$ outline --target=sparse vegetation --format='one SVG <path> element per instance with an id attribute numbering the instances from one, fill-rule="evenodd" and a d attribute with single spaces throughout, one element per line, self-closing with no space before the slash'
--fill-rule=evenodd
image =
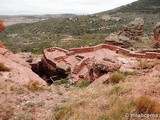
<path id="1" fill-rule="evenodd" d="M 122 86 L 115 84 L 117 85 L 112 86 L 111 90 L 109 92 L 110 97 L 112 95 L 117 95 L 118 96 L 129 93 L 132 89 L 128 88 L 123 88 Z"/>
<path id="2" fill-rule="evenodd" d="M 54 84 L 58 85 L 65 84 L 69 84 L 71 82 L 69 80 L 65 79 L 61 79 L 54 82 Z"/>
<path id="3" fill-rule="evenodd" d="M 7 72 L 11 70 L 9 67 L 5 66 L 5 64 L 0 62 L 0 71 L 7 71 Z"/>
<path id="4" fill-rule="evenodd" d="M 12 106 L 9 102 L 8 104 L 8 100 L 7 102 L 5 101 L 2 106 L 2 103 L 0 106 L 0 116 L 1 120 L 8 120 L 12 118 L 14 116 L 15 108 L 13 107 Z"/>
<path id="5" fill-rule="evenodd" d="M 34 113 L 28 112 L 23 112 L 19 113 L 16 117 L 17 118 L 13 118 L 13 120 L 35 120 L 35 118 L 33 114 Z"/>
<path id="6" fill-rule="evenodd" d="M 146 96 L 139 96 L 141 97 L 137 98 L 136 103 L 136 112 L 140 114 L 159 114 L 160 112 L 160 105 L 158 101 L 156 100 L 152 100 L 150 97 Z"/>
<path id="7" fill-rule="evenodd" d="M 150 69 L 154 66 L 152 64 L 148 63 L 146 59 L 145 60 L 141 60 L 138 62 L 138 66 L 143 69 Z"/>
<path id="8" fill-rule="evenodd" d="M 56 110 L 51 119 L 52 120 L 57 120 L 68 119 L 73 113 L 72 107 L 71 106 L 69 107 L 56 107 L 56 109 L 54 110 Z"/>
<path id="9" fill-rule="evenodd" d="M 0 89 L 4 89 L 5 87 L 6 86 L 2 83 L 0 83 Z"/>
<path id="10" fill-rule="evenodd" d="M 63 95 L 63 94 L 59 89 L 57 92 L 58 95 Z"/>
<path id="11" fill-rule="evenodd" d="M 24 94 L 25 93 L 25 89 L 24 88 L 20 86 L 16 87 L 17 86 L 11 86 L 10 89 L 10 91 L 15 92 L 17 94 Z"/>
<path id="12" fill-rule="evenodd" d="M 48 90 L 44 87 L 46 86 L 41 85 L 37 80 L 31 80 L 26 86 L 30 91 L 34 92 Z"/>
<path id="13" fill-rule="evenodd" d="M 85 80 L 83 80 L 79 82 L 76 84 L 77 87 L 82 88 L 86 87 L 92 82 Z"/>
<path id="14" fill-rule="evenodd" d="M 126 77 L 125 78 L 124 74 L 118 71 L 114 71 L 116 72 L 113 72 L 109 79 L 108 78 L 109 83 L 116 84 L 120 82 L 120 81 L 124 81 Z"/>
<path id="15" fill-rule="evenodd" d="M 140 74 L 136 71 L 127 71 L 123 74 L 126 76 L 133 75 L 137 75 Z"/>
<path id="16" fill-rule="evenodd" d="M 61 106 L 56 106 L 53 112 L 53 115 L 51 116 L 51 120 L 63 120 L 68 119 L 74 115 L 74 112 L 77 112 L 75 110 L 80 107 L 84 107 L 85 103 L 84 101 L 73 101 L 67 105 Z M 79 118 L 74 118 L 77 119 Z"/>
<path id="17" fill-rule="evenodd" d="M 50 120 L 129 120 L 130 118 L 126 117 L 125 114 L 130 114 L 134 113 L 141 114 L 160 114 L 160 102 L 159 104 L 160 88 L 159 61 L 155 59 L 155 63 L 151 60 L 140 60 L 134 67 L 138 69 L 138 71 L 128 71 L 123 73 L 119 71 L 116 71 L 112 73 L 107 81 L 104 81 L 108 84 L 102 84 L 103 80 L 106 80 L 107 75 L 102 76 L 99 80 L 95 82 L 91 85 L 91 81 L 82 80 L 76 83 L 73 88 L 68 79 L 61 79 L 54 82 L 57 85 L 45 86 L 36 80 L 32 80 L 24 86 L 19 84 L 14 77 L 19 77 L 11 73 L 13 68 L 6 67 L 9 65 L 0 62 L 0 80 L 3 80 L 0 84 L 0 120 Z M 132 45 L 133 49 L 137 49 L 150 48 L 152 27 L 156 23 L 160 20 L 159 7 L 159 0 L 140 0 L 131 4 L 121 7 L 120 8 L 110 12 L 111 17 L 120 17 L 120 21 L 112 20 L 106 21 L 101 19 L 101 15 L 106 15 L 106 12 L 95 15 L 73 16 L 71 20 L 67 18 L 57 18 L 26 24 L 18 24 L 6 27 L 5 31 L 0 33 L 0 39 L 7 47 L 15 52 L 31 52 L 39 54 L 47 47 L 55 46 L 65 48 L 90 46 L 105 42 L 105 37 L 111 33 L 120 33 L 122 30 L 124 25 L 137 17 L 141 17 L 145 20 L 144 29 L 144 38 L 137 41 L 139 42 L 130 40 Z M 116 58 L 120 58 L 119 60 L 126 64 L 129 59 L 125 60 L 126 56 L 117 54 Z M 155 71 L 152 70 L 153 65 L 155 65 Z M 44 91 L 50 91 L 53 90 L 52 92 L 41 92 Z M 140 95 L 149 95 L 147 96 L 141 96 L 137 98 Z M 45 71 L 40 69 L 40 73 Z M 48 78 L 50 73 L 45 76 Z M 128 69 L 129 66 L 123 66 Z M 41 78 L 44 78 L 43 73 Z M 72 38 L 67 40 L 66 38 Z M 107 55 L 109 53 L 103 53 Z M 137 59 L 133 59 L 135 62 Z M 18 75 L 18 73 L 14 72 Z"/>
<path id="18" fill-rule="evenodd" d="M 127 114 L 131 114 L 134 109 L 135 105 L 134 101 L 133 100 L 129 100 L 127 101 L 123 99 L 119 98 L 118 98 L 114 100 L 113 99 L 113 104 L 110 104 L 108 110 L 107 109 L 105 114 L 104 112 L 100 117 L 99 115 L 98 120 L 128 120 L 127 116 L 126 118 L 125 116 L 126 112 Z"/>

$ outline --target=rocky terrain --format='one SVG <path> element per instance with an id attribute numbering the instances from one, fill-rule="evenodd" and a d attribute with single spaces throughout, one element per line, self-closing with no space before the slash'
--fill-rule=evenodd
<path id="1" fill-rule="evenodd" d="M 147 0 L 140 0 L 129 5 L 121 7 L 117 9 L 93 15 L 85 16 L 71 16 L 63 18 L 57 18 L 31 23 L 14 25 L 5 27 L 3 21 L 0 21 L 0 50 L 0 120 L 86 120 L 133 120 L 138 118 L 133 118 L 132 114 L 140 115 L 141 114 L 154 114 L 151 119 L 159 119 L 160 111 L 160 51 L 159 47 L 160 41 L 160 34 L 159 13 L 155 12 L 159 10 L 159 2 Z M 124 16 L 130 13 L 131 19 L 123 16 L 120 17 L 120 12 L 124 12 Z M 141 3 L 146 3 L 142 11 L 139 7 Z M 139 14 L 135 16 L 129 12 L 136 12 L 139 10 Z M 148 16 L 155 16 L 154 20 L 150 18 L 145 19 Z M 148 4 L 157 6 L 151 9 Z M 141 120 L 147 120 L 143 116 Z M 15 50 L 16 54 L 9 49 Z M 35 53 L 41 54 L 32 54 Z"/>

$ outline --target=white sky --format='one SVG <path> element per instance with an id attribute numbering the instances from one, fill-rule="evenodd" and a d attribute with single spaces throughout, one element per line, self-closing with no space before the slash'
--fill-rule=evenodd
<path id="1" fill-rule="evenodd" d="M 84 14 L 88 14 L 100 12 L 115 8 L 132 2 L 137 0 L 0 0 L 0 15 L 11 15 L 30 14 L 56 14 L 67 13 Z"/>

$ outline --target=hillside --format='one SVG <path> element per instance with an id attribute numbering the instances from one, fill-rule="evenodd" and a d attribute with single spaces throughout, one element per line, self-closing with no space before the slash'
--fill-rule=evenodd
<path id="1" fill-rule="evenodd" d="M 22 24 L 18 24 L 6 27 L 5 32 L 0 33 L 0 38 L 5 45 L 15 52 L 22 51 L 29 51 L 37 53 L 42 52 L 43 49 L 47 47 L 57 45 L 66 48 L 74 47 L 78 47 L 82 46 L 89 45 L 89 43 L 96 44 L 103 41 L 106 35 L 107 34 L 115 31 L 115 27 L 119 28 L 119 29 L 123 26 L 117 22 L 113 24 L 113 22 L 106 22 L 102 20 L 96 16 L 75 16 L 77 17 L 65 18 L 54 18 L 47 20 L 41 21 L 34 23 Z M 69 42 L 62 39 L 65 39 L 69 37 L 72 36 L 72 38 Z M 76 44 L 69 44 L 73 42 Z M 38 50 L 36 50 L 32 49 L 34 48 Z"/>
<path id="2" fill-rule="evenodd" d="M 19 51 L 25 52 L 42 53 L 43 49 L 52 46 L 58 46 L 64 48 L 78 47 L 94 45 L 105 42 L 105 37 L 112 33 L 116 33 L 123 30 L 123 26 L 132 21 L 136 18 L 143 18 L 144 22 L 144 36 L 151 41 L 150 37 L 151 35 L 153 26 L 160 20 L 160 16 L 159 12 L 160 6 L 160 2 L 157 0 L 140 0 L 135 2 L 134 2 L 125 6 L 122 6 L 113 10 L 108 11 L 91 15 L 80 16 L 68 15 L 64 15 L 65 17 L 52 18 L 52 15 L 47 15 L 43 17 L 49 17 L 49 19 L 33 23 L 26 23 L 18 24 L 6 27 L 5 32 L 0 33 L 0 40 L 10 49 L 14 52 L 21 52 Z M 101 19 L 107 16 L 111 17 L 111 20 L 107 20 Z M 34 18 L 37 16 L 33 17 Z"/>
<path id="3" fill-rule="evenodd" d="M 47 15 L 43 17 L 48 19 L 43 19 L 33 22 L 22 23 L 10 25 L 4 29 L 3 21 L 0 21 L 0 120 L 149 120 L 160 120 L 160 49 L 151 49 L 151 44 L 154 40 L 156 47 L 160 46 L 160 12 L 158 12 L 160 7 L 158 0 L 140 0 L 130 4 L 113 10 L 92 15 L 84 15 L 78 16 L 65 14 L 61 16 Z M 31 20 L 37 19 L 37 16 L 27 16 Z M 12 17 L 6 19 L 12 19 Z M 111 44 L 115 42 L 117 44 Z"/>
<path id="4" fill-rule="evenodd" d="M 152 14 L 159 13 L 160 11 L 160 4 L 159 0 L 140 0 L 136 1 L 130 4 L 119 7 L 118 8 L 103 12 L 99 13 L 100 14 L 114 14 L 118 12 L 126 13 L 128 12 L 132 12 L 130 13 L 134 12 L 143 13 L 148 13 Z"/>
<path id="5" fill-rule="evenodd" d="M 159 0 L 139 0 L 137 1 L 136 1 L 130 4 L 119 7 L 118 8 L 107 11 L 101 12 L 102 13 L 98 13 L 95 15 L 103 16 L 110 15 L 116 17 L 120 17 L 124 20 L 126 21 L 130 21 L 137 17 L 139 17 L 143 18 L 143 19 L 145 23 L 144 28 L 146 33 L 149 34 L 150 34 L 151 31 L 152 33 L 152 29 L 154 25 L 158 22 L 159 22 L 160 18 L 160 4 Z"/>

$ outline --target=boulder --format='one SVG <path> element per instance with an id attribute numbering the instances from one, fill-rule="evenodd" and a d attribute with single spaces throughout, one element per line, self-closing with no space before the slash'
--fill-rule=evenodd
<path id="1" fill-rule="evenodd" d="M 125 36 L 129 37 L 131 39 L 136 40 L 140 40 L 140 39 L 143 35 L 144 20 L 141 18 L 136 18 L 134 19 L 136 20 L 132 21 L 126 25 L 124 27 L 124 32 Z"/>
<path id="2" fill-rule="evenodd" d="M 128 37 L 122 35 L 114 34 L 110 34 L 109 36 L 105 38 L 105 41 L 106 43 L 118 46 L 125 48 L 132 46 L 131 45 L 131 44 Z"/>
<path id="3" fill-rule="evenodd" d="M 100 60 L 94 61 L 92 65 L 93 69 L 98 70 L 100 72 L 107 72 L 105 73 L 110 72 L 111 72 L 115 71 L 119 69 L 122 63 L 117 59 L 112 57 L 106 57 L 108 58 L 104 58 Z"/>
<path id="4" fill-rule="evenodd" d="M 154 49 L 155 48 L 159 48 L 160 46 L 160 22 L 159 22 L 154 26 L 153 31 L 154 37 L 153 44 Z"/>
<path id="5" fill-rule="evenodd" d="M 0 61 L 1 65 L 0 67 L 4 67 L 4 66 L 9 69 L 6 71 L 1 70 L 0 72 L 1 76 L 0 77 L 0 81 L 8 80 L 8 79 L 12 81 L 17 83 L 18 84 L 25 85 L 29 83 L 29 82 L 33 80 L 37 81 L 43 85 L 46 85 L 46 82 L 42 79 L 36 74 L 31 70 L 31 66 L 26 62 L 22 59 L 17 57 L 17 56 L 7 49 L 2 45 L 0 45 Z"/>

